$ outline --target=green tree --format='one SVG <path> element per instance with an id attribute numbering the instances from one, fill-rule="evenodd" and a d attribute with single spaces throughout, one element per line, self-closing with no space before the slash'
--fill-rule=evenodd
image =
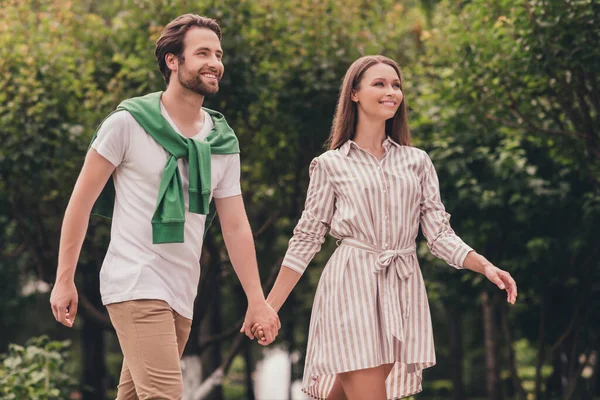
<path id="1" fill-rule="evenodd" d="M 585 1 L 553 2 L 516 2 L 507 0 L 488 3 L 475 1 L 460 5 L 444 2 L 436 9 L 431 28 L 424 33 L 426 54 L 414 68 L 416 122 L 417 132 L 437 163 L 444 196 L 457 221 L 454 225 L 466 240 L 497 264 L 511 271 L 520 285 L 520 304 L 507 317 L 503 309 L 501 315 L 512 322 L 509 332 L 499 330 L 504 338 L 525 337 L 538 346 L 534 393 L 540 399 L 544 390 L 569 399 L 575 394 L 586 362 L 580 364 L 579 358 L 588 358 L 597 347 L 598 325 L 593 322 L 597 317 L 598 248 L 592 239 L 600 233 L 598 133 L 598 68 L 600 60 L 597 44 L 600 31 L 594 22 L 600 14 L 598 4 Z M 502 364 L 510 377 L 507 393 L 522 392 L 521 380 L 516 371 L 514 352 L 509 341 Z M 545 385 L 541 368 L 548 360 L 555 373 Z M 501 385 L 488 386 L 488 396 L 495 399 Z M 485 292 L 477 277 L 464 277 Z M 500 371 L 488 371 L 488 383 Z M 558 361 L 561 356 L 568 361 L 562 367 Z M 560 387 L 561 380 L 569 383 Z"/>

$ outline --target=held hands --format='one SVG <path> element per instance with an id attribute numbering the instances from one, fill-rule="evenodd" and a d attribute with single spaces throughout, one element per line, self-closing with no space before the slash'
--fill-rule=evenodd
<path id="1" fill-rule="evenodd" d="M 514 304 L 517 298 L 517 286 L 515 281 L 507 271 L 502 270 L 495 266 L 490 263 L 486 265 L 483 271 L 483 273 L 490 281 L 498 286 L 502 290 L 507 290 L 507 302 Z"/>
<path id="2" fill-rule="evenodd" d="M 61 281 L 57 280 L 52 290 L 50 298 L 51 308 L 54 316 L 57 321 L 68 327 L 72 327 L 74 323 L 78 307 L 78 293 L 74 281 Z"/>
<path id="3" fill-rule="evenodd" d="M 244 333 L 252 340 L 256 337 L 258 338 L 261 345 L 266 346 L 272 343 L 275 339 L 281 326 L 279 318 L 275 310 L 264 300 L 259 303 L 250 303 L 240 333 Z M 257 332 L 256 325 L 261 327 L 260 332 Z"/>

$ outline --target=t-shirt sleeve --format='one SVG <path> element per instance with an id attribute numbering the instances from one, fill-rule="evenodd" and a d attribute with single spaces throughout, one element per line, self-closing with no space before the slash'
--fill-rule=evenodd
<path id="1" fill-rule="evenodd" d="M 225 171 L 221 179 L 218 183 L 213 193 L 213 198 L 223 198 L 241 195 L 240 174 L 241 176 L 240 155 L 238 154 L 227 155 L 228 158 Z"/>
<path id="2" fill-rule="evenodd" d="M 131 120 L 133 117 L 126 111 L 120 111 L 109 116 L 102 124 L 98 130 L 96 137 L 91 146 L 93 148 L 116 167 L 120 165 L 123 161 L 129 145 Z"/>

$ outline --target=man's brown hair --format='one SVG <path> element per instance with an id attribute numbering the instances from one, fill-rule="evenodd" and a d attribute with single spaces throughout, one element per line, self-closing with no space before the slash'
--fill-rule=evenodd
<path id="1" fill-rule="evenodd" d="M 183 49 L 184 38 L 188 30 L 195 27 L 209 29 L 213 31 L 221 41 L 222 37 L 221 29 L 216 20 L 198 15 L 194 14 L 185 14 L 176 18 L 167 25 L 163 30 L 156 43 L 155 53 L 157 62 L 166 84 L 169 84 L 171 74 L 171 70 L 167 67 L 165 58 L 167 54 L 174 54 L 180 62 L 184 62 Z"/>

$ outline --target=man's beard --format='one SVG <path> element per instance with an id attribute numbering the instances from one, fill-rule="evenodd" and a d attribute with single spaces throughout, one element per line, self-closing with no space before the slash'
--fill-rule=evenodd
<path id="1" fill-rule="evenodd" d="M 180 64 L 180 67 L 177 72 L 177 77 L 181 85 L 187 89 L 203 96 L 210 96 L 218 93 L 219 88 L 217 82 L 217 85 L 213 85 L 207 84 L 203 82 L 200 74 L 192 74 Z"/>

